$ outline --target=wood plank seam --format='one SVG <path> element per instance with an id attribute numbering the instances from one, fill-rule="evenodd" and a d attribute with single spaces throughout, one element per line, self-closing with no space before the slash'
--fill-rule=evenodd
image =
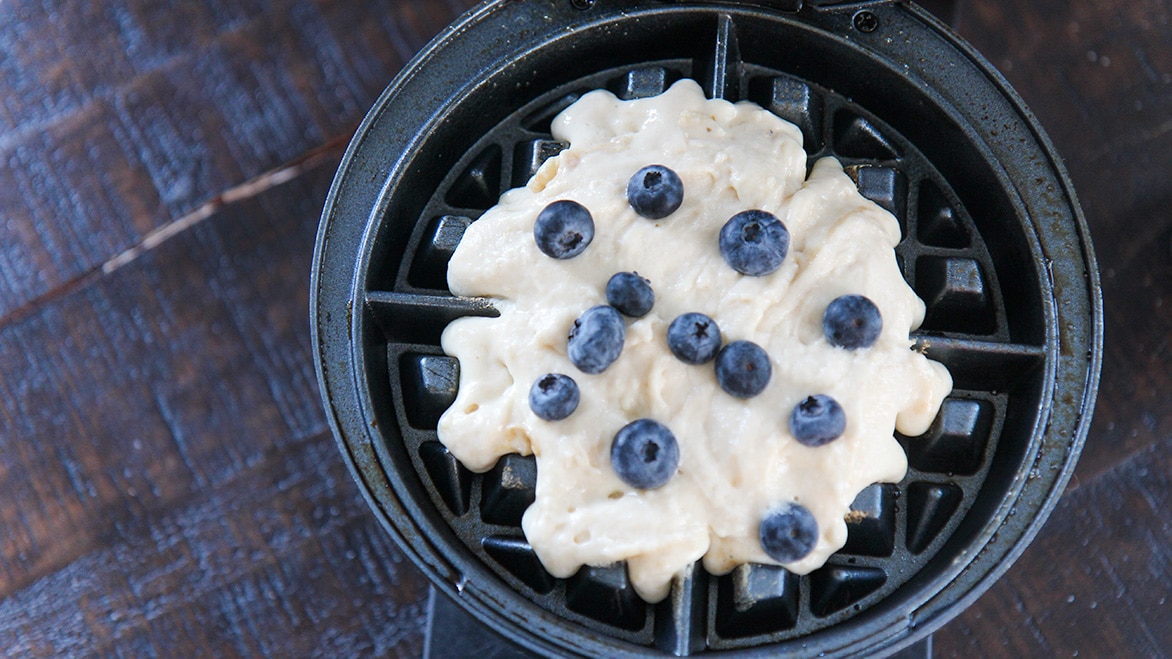
<path id="1" fill-rule="evenodd" d="M 12 325 L 49 302 L 59 299 L 83 287 L 93 279 L 108 275 L 136 260 L 146 253 L 203 221 L 225 206 L 252 198 L 274 187 L 292 180 L 305 171 L 314 167 L 344 148 L 353 136 L 353 129 L 334 137 L 286 164 L 263 173 L 223 192 L 202 204 L 194 210 L 150 232 L 135 244 L 101 264 L 31 299 L 0 318 L 0 330 Z"/>

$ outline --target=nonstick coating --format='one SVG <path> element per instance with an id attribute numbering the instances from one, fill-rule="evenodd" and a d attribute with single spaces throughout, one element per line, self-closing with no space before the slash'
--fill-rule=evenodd
<path id="1" fill-rule="evenodd" d="M 381 96 L 356 134 L 336 177 L 323 215 L 314 261 L 312 312 L 319 381 L 338 443 L 375 514 L 437 587 L 509 639 L 536 652 L 599 655 L 723 651 L 882 655 L 908 645 L 953 617 L 1004 572 L 1037 531 L 1066 485 L 1084 440 L 1098 379 L 1102 323 L 1097 271 L 1084 220 L 1060 160 L 1020 99 L 984 60 L 923 10 L 902 3 L 701 2 L 530 0 L 486 3 L 463 17 L 417 56 Z M 607 87 L 624 99 L 654 95 L 684 76 L 699 81 L 710 97 L 754 101 L 802 128 L 809 156 L 838 156 L 864 194 L 897 215 L 905 237 L 896 250 L 906 278 L 929 307 L 915 347 L 948 366 L 956 383 L 932 429 L 922 438 L 900 438 L 912 466 L 902 483 L 871 486 L 854 502 L 847 545 L 820 570 L 800 578 L 778 568 L 750 564 L 718 578 L 697 567 L 678 578 L 667 601 L 650 607 L 633 594 L 623 564 L 585 568 L 569 580 L 553 579 L 543 570 L 518 527 L 537 474 L 532 457 L 508 456 L 484 476 L 465 471 L 436 440 L 435 422 L 454 396 L 459 364 L 441 353 L 438 336 L 447 322 L 459 316 L 495 314 L 489 301 L 452 297 L 446 286 L 446 261 L 469 223 L 563 147 L 548 134 L 552 116 L 588 90 Z"/>

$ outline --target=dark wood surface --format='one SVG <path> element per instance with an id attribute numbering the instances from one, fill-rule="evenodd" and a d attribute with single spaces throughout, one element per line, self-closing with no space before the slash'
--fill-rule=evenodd
<path id="1" fill-rule="evenodd" d="M 428 584 L 377 526 L 339 455 L 320 408 L 308 334 L 308 276 L 317 221 L 329 183 L 353 128 L 396 70 L 471 1 L 253 0 L 82 2 L 11 0 L 0 4 L 0 655 L 420 655 Z M 993 589 L 933 637 L 937 656 L 1159 656 L 1172 653 L 1172 381 L 1172 3 L 1153 0 L 960 0 L 946 16 L 1019 90 L 1066 159 L 1091 227 L 1100 263 L 1107 317 L 1104 375 L 1093 426 L 1074 480 L 1039 537 Z"/>

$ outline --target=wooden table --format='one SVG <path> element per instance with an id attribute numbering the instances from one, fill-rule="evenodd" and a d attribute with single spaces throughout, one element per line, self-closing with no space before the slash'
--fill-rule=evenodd
<path id="1" fill-rule="evenodd" d="M 469 4 L 469 0 L 230 0 L 87 2 L 11 0 L 0 5 L 0 653 L 8 655 L 420 655 L 428 585 L 371 517 L 334 444 L 319 400 L 309 341 L 308 286 L 312 245 L 323 200 L 349 136 L 378 93 L 411 55 Z M 934 635 L 934 652 L 941 656 L 1152 656 L 1172 653 L 1172 399 L 1172 3 L 1156 0 L 962 0 L 932 3 L 1018 88 L 1066 158 L 1096 241 L 1107 311 L 1107 343 L 1098 410 L 1076 475 L 1048 524 L 1017 564 L 965 613 Z"/>

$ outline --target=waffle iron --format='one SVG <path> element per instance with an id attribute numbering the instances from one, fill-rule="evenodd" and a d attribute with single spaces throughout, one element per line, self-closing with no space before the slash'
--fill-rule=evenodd
<path id="1" fill-rule="evenodd" d="M 319 383 L 337 442 L 373 512 L 414 563 L 461 607 L 520 647 L 546 655 L 724 654 L 883 655 L 908 646 L 954 617 L 1007 569 L 1036 533 L 1066 486 L 1086 435 L 1099 377 L 1103 314 L 1093 250 L 1069 177 L 1033 115 L 993 67 L 928 12 L 907 2 L 587 0 L 499 0 L 470 10 L 418 54 L 381 95 L 350 143 L 325 205 L 313 263 L 311 312 Z M 490 301 L 455 297 L 446 288 L 446 263 L 466 227 L 565 146 L 550 135 L 551 119 L 585 92 L 603 87 L 626 99 L 657 95 L 681 77 L 695 79 L 710 97 L 753 101 L 802 128 L 810 163 L 828 154 L 839 158 L 864 195 L 894 213 L 904 234 L 896 252 L 905 277 L 928 307 L 914 347 L 949 367 L 956 385 L 926 436 L 900 438 L 911 464 L 904 481 L 864 489 L 853 505 L 847 545 L 822 568 L 801 578 L 775 566 L 747 565 L 717 577 L 696 566 L 678 576 L 666 601 L 650 606 L 635 595 L 622 564 L 584 568 L 566 580 L 546 574 L 520 529 L 521 515 L 532 500 L 537 467 L 531 457 L 507 455 L 487 474 L 470 473 L 436 440 L 436 421 L 456 395 L 459 364 L 440 350 L 440 332 L 454 317 L 496 314 Z"/>

